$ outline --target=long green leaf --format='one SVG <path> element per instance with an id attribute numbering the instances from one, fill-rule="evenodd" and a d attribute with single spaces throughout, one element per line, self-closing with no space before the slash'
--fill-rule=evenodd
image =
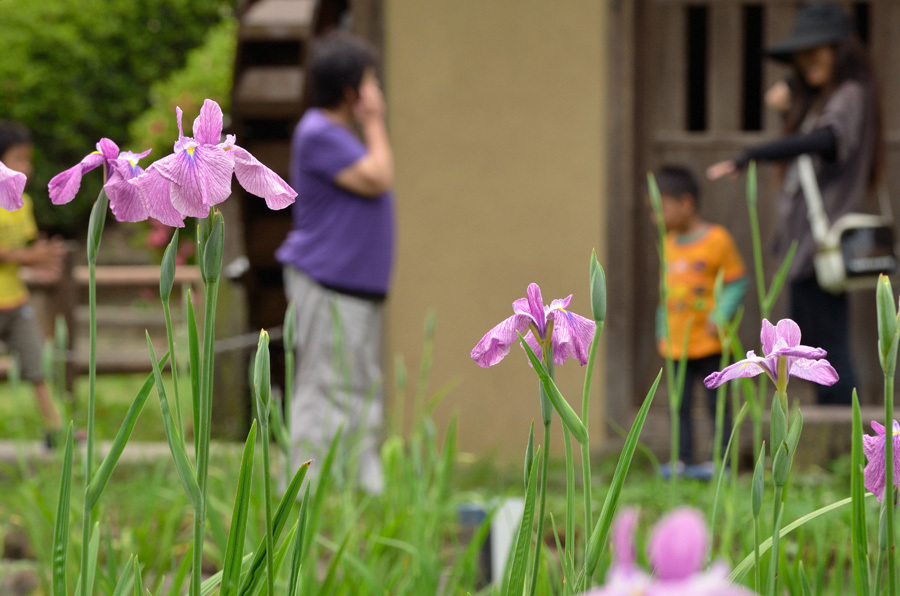
<path id="1" fill-rule="evenodd" d="M 173 420 L 169 406 L 165 388 L 162 378 L 159 364 L 156 358 L 149 333 L 145 332 L 158 394 L 165 435 L 172 455 L 179 478 L 192 506 L 196 510 L 200 507 L 202 497 L 193 468 L 187 454 L 181 437 L 178 433 Z"/>
<path id="2" fill-rule="evenodd" d="M 99 523 L 96 523 L 91 534 L 88 550 L 88 559 L 86 591 L 87 594 L 93 594 L 93 589 L 95 578 L 98 558 L 100 534 L 99 529 Z M 86 571 L 82 569 L 82 574 Z"/>
<path id="3" fill-rule="evenodd" d="M 525 498 L 525 505 L 522 519 L 519 528 L 508 579 L 506 594 L 508 596 L 521 595 L 525 587 L 524 583 L 527 572 L 526 566 L 531 543 L 538 475 L 537 470 L 542 458 L 541 446 L 537 446 L 529 477 L 529 482 Z"/>
<path id="4" fill-rule="evenodd" d="M 188 288 L 186 302 L 186 317 L 189 352 L 189 366 L 191 382 L 192 396 L 192 409 L 193 423 L 196 428 L 200 420 L 200 381 L 201 363 L 198 331 L 194 307 L 190 289 Z M 195 453 L 199 451 L 199 433 L 194 432 Z"/>
<path id="5" fill-rule="evenodd" d="M 277 541 L 286 524 L 292 508 L 311 462 L 306 462 L 299 468 L 291 482 L 288 486 L 274 515 L 272 533 L 273 539 Z M 242 581 L 239 593 L 242 596 L 249 596 L 255 593 L 265 573 L 266 555 L 266 539 L 264 536 L 255 552 L 250 568 Z"/>
<path id="6" fill-rule="evenodd" d="M 309 483 L 307 483 L 299 514 L 298 528 L 293 547 L 288 596 L 296 596 L 300 581 L 300 574 L 303 557 L 303 544 L 307 521 L 307 515 L 309 507 L 310 489 Z"/>
<path id="7" fill-rule="evenodd" d="M 592 532 L 589 540 L 583 569 L 577 585 L 578 590 L 587 586 L 596 569 L 605 546 L 608 534 L 626 476 L 644 424 L 654 397 L 662 376 L 662 368 L 656 378 L 642 405 L 628 434 L 597 522 Z"/>
<path id="8" fill-rule="evenodd" d="M 783 260 L 772 281 L 772 283 L 762 305 L 766 312 L 769 312 L 780 294 L 786 279 L 788 270 L 792 262 L 797 249 L 797 242 L 795 239 L 791 244 Z"/>
<path id="9" fill-rule="evenodd" d="M 853 497 L 849 497 L 818 509 L 808 514 L 781 528 L 779 536 L 781 539 L 795 529 L 818 517 L 851 503 Z M 754 554 L 752 553 L 744 558 L 732 571 L 729 576 L 729 581 L 734 582 L 739 582 L 754 564 Z M 764 554 L 772 547 L 772 538 L 770 537 L 759 544 L 759 556 Z M 873 495 L 870 493 L 865 495 L 867 499 Z"/>
<path id="10" fill-rule="evenodd" d="M 585 426 L 578 416 L 562 395 L 544 364 L 539 359 L 520 333 L 519 339 L 533 367 L 536 372 L 549 399 L 565 425 L 580 444 L 586 444 L 588 440 L 588 434 Z"/>
<path id="11" fill-rule="evenodd" d="M 139 562 L 137 558 L 135 558 L 133 563 L 134 573 L 134 596 L 145 596 L 145 593 L 143 585 L 142 575 Z"/>
<path id="12" fill-rule="evenodd" d="M 231 527 L 228 537 L 223 568 L 223 578 L 220 596 L 231 596 L 239 587 L 242 557 L 249 511 L 249 500 L 251 492 L 253 467 L 257 429 L 256 420 L 254 420 L 246 441 L 242 457 L 237 490 L 233 510 Z"/>
<path id="13" fill-rule="evenodd" d="M 73 451 L 73 426 L 70 422 L 66 435 L 66 439 L 60 483 L 60 489 L 53 537 L 52 558 L 53 596 L 67 596 L 66 574 L 68 547 L 72 471 Z"/>
<path id="14" fill-rule="evenodd" d="M 113 592 L 111 596 L 125 596 L 126 592 L 130 587 L 132 577 L 133 567 L 134 555 L 130 555 L 128 560 L 122 570 Z"/>
<path id="15" fill-rule="evenodd" d="M 87 490 L 87 497 L 90 508 L 96 504 L 122 454 L 151 391 L 154 385 L 154 378 L 151 373 L 145 381 L 131 405 L 125 417 L 113 443 L 90 483 Z M 166 353 L 162 357 L 161 366 L 165 365 L 170 354 Z"/>
<path id="16" fill-rule="evenodd" d="M 343 435 L 343 424 L 341 424 L 335 434 L 330 445 L 321 468 L 316 475 L 318 482 L 312 498 L 312 505 L 309 516 L 309 529 L 304 538 L 304 552 L 310 552 L 313 538 L 318 534 L 318 525 L 320 521 L 320 513 L 326 496 L 330 490 L 331 478 L 331 471 L 341 439 Z"/>
<path id="17" fill-rule="evenodd" d="M 869 596 L 870 592 L 869 579 L 869 563 L 867 545 L 864 476 L 863 472 L 864 462 L 861 415 L 856 389 L 854 388 L 852 396 L 852 438 L 851 461 L 851 537 L 852 567 L 856 596 Z"/>

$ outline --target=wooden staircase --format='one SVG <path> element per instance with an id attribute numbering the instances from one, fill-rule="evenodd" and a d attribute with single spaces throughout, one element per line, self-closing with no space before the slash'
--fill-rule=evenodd
<path id="1" fill-rule="evenodd" d="M 336 26 L 342 13 L 347 9 L 347 3 L 311 0 L 250 0 L 240 8 L 230 127 L 243 147 L 287 180 L 292 132 L 304 109 L 305 64 L 311 43 L 315 36 Z M 290 210 L 270 211 L 262 200 L 242 193 L 235 185 L 235 195 L 240 197 L 245 249 L 250 267 L 244 279 L 250 309 L 248 322 L 251 329 L 276 327 L 282 323 L 286 304 L 282 282 L 281 265 L 274 259 L 274 253 L 289 231 L 291 222 Z"/>

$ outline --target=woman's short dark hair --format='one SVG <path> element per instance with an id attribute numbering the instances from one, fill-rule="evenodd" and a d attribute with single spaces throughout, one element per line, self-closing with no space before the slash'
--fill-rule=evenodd
<path id="1" fill-rule="evenodd" d="M 13 146 L 17 145 L 32 144 L 32 138 L 28 128 L 19 122 L 11 121 L 0 121 L 0 158 Z"/>
<path id="2" fill-rule="evenodd" d="M 693 197 L 694 201 L 695 209 L 699 209 L 700 203 L 700 190 L 696 179 L 688 168 L 678 165 L 663 165 L 653 172 L 654 179 L 661 194 L 679 198 L 683 195 L 689 195 Z"/>
<path id="3" fill-rule="evenodd" d="M 375 50 L 365 41 L 344 31 L 334 31 L 324 36 L 314 45 L 309 65 L 310 104 L 315 107 L 333 108 L 343 102 L 345 89 L 358 90 L 366 69 L 376 65 L 377 61 Z"/>

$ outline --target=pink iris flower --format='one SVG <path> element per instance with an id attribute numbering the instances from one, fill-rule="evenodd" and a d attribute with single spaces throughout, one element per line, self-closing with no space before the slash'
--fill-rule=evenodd
<path id="1" fill-rule="evenodd" d="M 782 319 L 774 327 L 769 321 L 764 319 L 762 324 L 761 339 L 764 357 L 758 357 L 752 350 L 747 353 L 746 358 L 706 377 L 704 381 L 707 388 L 715 388 L 728 381 L 739 378 L 753 377 L 763 373 L 767 374 L 777 387 L 787 383 L 787 378 L 779 379 L 779 360 L 784 357 L 786 376 L 793 376 L 827 386 L 833 385 L 839 379 L 836 371 L 825 358 L 827 352 L 821 348 L 800 345 L 801 333 L 798 325 L 790 319 Z"/>
<path id="2" fill-rule="evenodd" d="M 863 450 L 868 462 L 864 469 L 864 487 L 875 495 L 878 501 L 882 501 L 886 482 L 885 437 L 885 427 L 876 421 L 872 421 L 871 425 L 877 436 L 863 435 Z M 893 454 L 893 484 L 900 487 L 900 424 L 894 419 L 892 432 Z"/>
<path id="3" fill-rule="evenodd" d="M 193 124 L 193 137 L 184 137 L 182 121 L 183 111 L 176 107 L 179 138 L 174 145 L 174 152 L 152 164 L 144 174 L 133 181 L 149 214 L 167 225 L 181 227 L 185 217 L 207 217 L 211 207 L 225 200 L 231 193 L 232 175 L 236 175 L 238 181 L 247 192 L 264 198 L 270 209 L 282 209 L 293 203 L 297 194 L 284 180 L 241 147 L 237 146 L 233 135 L 227 135 L 225 142 L 220 142 L 223 125 L 223 116 L 220 105 L 207 98 Z"/>
<path id="4" fill-rule="evenodd" d="M 135 188 L 128 184 L 128 180 L 139 176 L 144 170 L 137 165 L 138 161 L 150 153 L 150 149 L 138 154 L 120 150 L 116 143 L 107 138 L 102 138 L 96 145 L 96 150 L 86 156 L 76 165 L 58 174 L 51 179 L 48 186 L 50 198 L 53 204 L 59 205 L 68 203 L 73 200 L 79 189 L 84 174 L 102 165 L 105 167 L 107 177 L 104 185 L 104 189 L 110 202 L 110 208 L 118 221 L 141 221 L 147 219 L 148 215 Z"/>
<path id="5" fill-rule="evenodd" d="M 9 168 L 0 161 L 0 207 L 8 211 L 15 211 L 24 205 L 22 196 L 26 182 L 26 175 Z"/>
<path id="6" fill-rule="evenodd" d="M 509 353 L 511 345 L 519 341 L 519 335 L 528 331 L 525 339 L 539 357 L 542 358 L 541 344 L 551 341 L 554 357 L 554 364 L 561 365 L 570 357 L 576 358 L 583 366 L 587 363 L 589 349 L 596 327 L 595 322 L 567 310 L 572 298 L 572 294 L 564 299 L 553 300 L 549 306 L 543 304 L 540 287 L 532 282 L 527 288 L 526 297 L 514 301 L 513 308 L 514 314 L 491 329 L 477 344 L 471 352 L 471 356 L 478 365 L 486 368 L 498 363 Z"/>
<path id="7" fill-rule="evenodd" d="M 637 512 L 633 509 L 626 509 L 618 514 L 611 529 L 612 563 L 604 586 L 587 592 L 582 596 L 751 596 L 755 593 L 744 587 L 728 582 L 728 570 L 725 564 L 715 563 L 705 573 L 702 567 L 707 555 L 708 535 L 705 519 L 698 511 L 685 507 L 676 509 L 659 521 L 652 532 L 647 551 L 652 573 L 648 574 L 636 565 L 633 541 L 634 528 L 637 524 Z"/>

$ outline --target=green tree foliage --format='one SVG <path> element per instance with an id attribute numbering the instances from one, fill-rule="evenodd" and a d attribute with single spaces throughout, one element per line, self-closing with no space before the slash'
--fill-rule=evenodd
<path id="1" fill-rule="evenodd" d="M 83 227 L 90 205 L 100 188 L 100 175 L 85 178 L 83 192 L 67 207 L 50 207 L 46 197 L 46 183 L 56 173 L 78 162 L 102 136 L 109 136 L 124 149 L 145 150 L 128 142 L 127 126 L 150 105 L 149 90 L 152 84 L 184 66 L 189 51 L 205 42 L 208 30 L 233 14 L 234 0 L 41 0 L 5 0 L 0 3 L 0 118 L 20 120 L 31 129 L 35 143 L 35 174 L 29 182 L 40 226 L 50 231 L 73 234 Z M 220 57 L 231 68 L 231 55 Z M 162 147 L 156 147 L 154 154 L 164 155 Z"/>
<path id="2" fill-rule="evenodd" d="M 150 91 L 150 107 L 134 120 L 129 127 L 130 138 L 136 147 L 154 147 L 160 156 L 168 152 L 177 136 L 175 109 L 179 106 L 184 112 L 185 135 L 191 135 L 191 125 L 206 98 L 215 100 L 227 114 L 230 105 L 234 56 L 236 48 L 237 18 L 229 18 L 222 21 L 208 32 L 204 44 L 189 53 L 184 68 L 172 74 L 167 78 L 154 84 Z"/>

